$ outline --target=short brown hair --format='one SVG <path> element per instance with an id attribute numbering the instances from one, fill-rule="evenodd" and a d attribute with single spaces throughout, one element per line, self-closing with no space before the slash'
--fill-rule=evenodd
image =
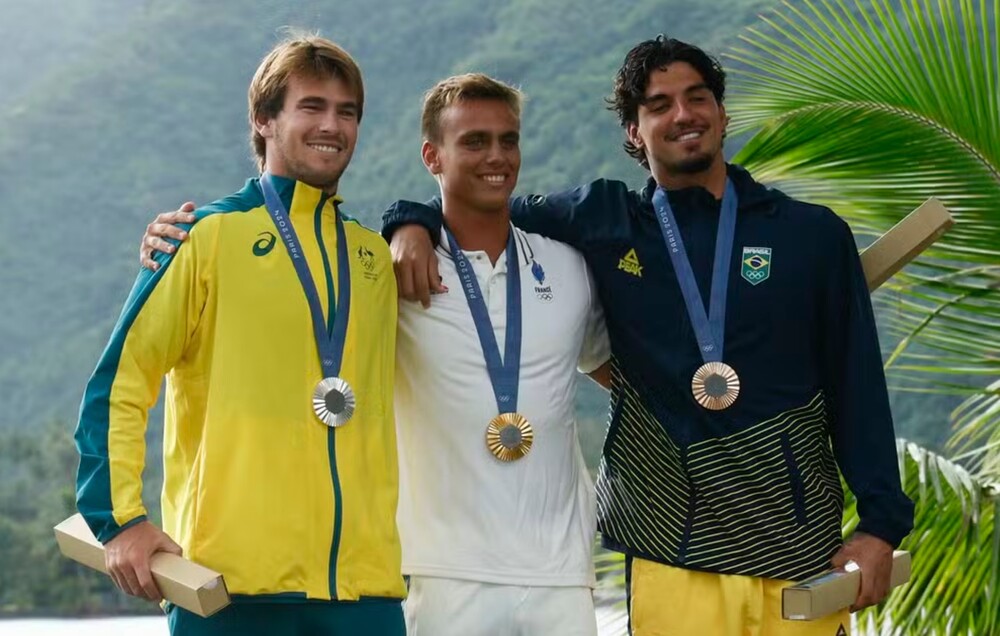
<path id="1" fill-rule="evenodd" d="M 510 107 L 516 117 L 520 119 L 523 96 L 519 90 L 479 72 L 453 76 L 442 80 L 425 93 L 423 106 L 421 126 L 424 140 L 438 142 L 441 137 L 440 122 L 441 112 L 458 101 L 480 99 L 501 101 Z"/>
<path id="2" fill-rule="evenodd" d="M 262 116 L 275 118 L 282 109 L 290 77 L 299 76 L 324 79 L 334 77 L 343 80 L 356 96 L 358 120 L 362 117 L 364 98 L 364 88 L 361 72 L 355 60 L 343 49 L 330 40 L 314 35 L 295 35 L 281 42 L 270 51 L 260 64 L 251 82 L 248 93 L 248 107 L 251 132 L 251 145 L 261 171 L 265 168 L 265 139 L 257 132 L 255 124 L 257 117 Z"/>

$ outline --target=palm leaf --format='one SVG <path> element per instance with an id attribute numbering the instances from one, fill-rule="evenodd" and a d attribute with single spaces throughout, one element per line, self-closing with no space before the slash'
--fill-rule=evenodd
<path id="1" fill-rule="evenodd" d="M 960 465 L 915 444 L 899 439 L 898 448 L 901 458 L 904 489 L 916 503 L 915 527 L 901 547 L 913 553 L 913 566 L 910 582 L 896 591 L 879 607 L 861 612 L 857 619 L 872 632 L 885 635 L 967 635 L 986 636 L 1000 633 L 1000 578 L 997 565 L 1000 557 L 1000 483 L 987 481 L 969 472 Z M 850 497 L 845 513 L 845 532 L 851 531 L 857 524 L 855 501 Z"/>
<path id="2" fill-rule="evenodd" d="M 957 431 L 949 441 L 948 447 L 949 451 L 956 453 L 955 459 L 959 459 L 974 472 L 988 479 L 1000 481 L 1000 379 L 989 385 L 983 395 L 974 395 L 961 404 L 952 415 L 953 425 Z"/>
<path id="3" fill-rule="evenodd" d="M 795 196 L 830 206 L 850 221 L 860 235 L 880 234 L 930 195 L 939 197 L 953 211 L 958 224 L 913 267 L 888 283 L 876 299 L 887 333 L 900 343 L 891 354 L 888 368 L 894 387 L 926 390 L 929 375 L 939 375 L 943 366 L 920 358 L 928 352 L 962 358 L 961 373 L 967 376 L 1000 376 L 1000 234 L 1000 63 L 996 29 L 999 0 L 902 0 L 899 11 L 887 0 L 849 3 L 843 0 L 787 2 L 740 37 L 742 42 L 727 55 L 738 63 L 734 75 L 733 132 L 758 131 L 734 160 Z M 955 390 L 947 381 L 937 383 L 937 388 Z"/>

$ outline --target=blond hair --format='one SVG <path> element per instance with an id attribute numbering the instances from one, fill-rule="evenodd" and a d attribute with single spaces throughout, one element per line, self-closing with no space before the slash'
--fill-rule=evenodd
<path id="1" fill-rule="evenodd" d="M 448 107 L 460 101 L 481 99 L 501 101 L 509 106 L 516 118 L 520 119 L 523 97 L 521 92 L 517 89 L 481 73 L 469 73 L 445 78 L 425 93 L 422 112 L 421 127 L 424 140 L 438 143 L 441 139 L 440 119 L 442 112 Z"/>
<path id="2" fill-rule="evenodd" d="M 294 35 L 276 45 L 265 57 L 256 71 L 248 90 L 248 110 L 251 132 L 251 145 L 261 171 L 265 168 L 265 140 L 256 129 L 255 122 L 260 117 L 275 118 L 282 109 L 289 82 L 292 75 L 319 79 L 340 78 L 356 96 L 358 121 L 362 117 L 364 98 L 364 89 L 361 71 L 354 59 L 343 49 L 331 41 L 315 35 Z"/>

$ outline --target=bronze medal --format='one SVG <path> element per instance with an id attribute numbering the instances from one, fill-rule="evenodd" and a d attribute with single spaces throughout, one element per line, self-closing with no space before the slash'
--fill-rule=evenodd
<path id="1" fill-rule="evenodd" d="M 517 413 L 503 413 L 492 419 L 487 427 L 486 436 L 486 444 L 491 453 L 499 460 L 505 462 L 515 461 L 525 456 L 530 451 L 533 441 L 533 428 L 526 418 Z"/>
<path id="2" fill-rule="evenodd" d="M 733 368 L 723 362 L 708 362 L 699 367 L 692 379 L 692 392 L 695 399 L 702 407 L 711 410 L 723 410 L 731 406 L 736 400 L 740 391 L 739 377 Z"/>

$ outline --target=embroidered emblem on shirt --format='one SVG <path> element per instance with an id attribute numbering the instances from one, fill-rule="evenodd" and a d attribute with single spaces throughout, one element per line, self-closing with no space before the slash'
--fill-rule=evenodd
<path id="1" fill-rule="evenodd" d="M 741 274 L 745 280 L 753 285 L 757 285 L 769 278 L 771 262 L 771 248 L 765 247 L 743 247 Z"/>
<path id="2" fill-rule="evenodd" d="M 545 273 L 543 268 L 537 261 L 533 261 L 531 268 L 531 272 L 535 279 L 537 284 L 533 287 L 538 299 L 544 302 L 550 302 L 553 298 L 553 294 L 551 285 L 545 285 Z"/>
<path id="3" fill-rule="evenodd" d="M 639 262 L 637 255 L 634 248 L 632 248 L 619 260 L 618 269 L 640 278 L 642 277 L 642 266 Z"/>
<path id="4" fill-rule="evenodd" d="M 358 247 L 356 253 L 364 271 L 363 273 L 364 277 L 370 280 L 376 280 L 379 274 L 375 273 L 376 263 L 375 254 L 369 249 L 363 245 Z"/>
<path id="5" fill-rule="evenodd" d="M 258 240 L 254 242 L 252 249 L 252 253 L 256 256 L 260 257 L 265 256 L 271 252 L 276 242 L 276 237 L 273 233 L 265 231 L 258 235 Z"/>

